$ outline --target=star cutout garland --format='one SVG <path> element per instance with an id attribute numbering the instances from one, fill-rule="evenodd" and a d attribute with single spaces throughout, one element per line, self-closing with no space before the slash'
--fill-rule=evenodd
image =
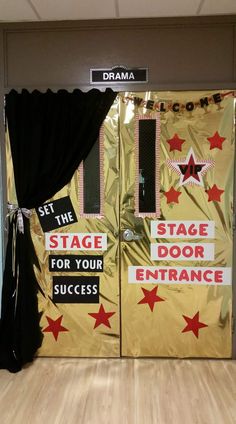
<path id="1" fill-rule="evenodd" d="M 144 298 L 139 301 L 138 304 L 148 304 L 150 308 L 150 309 L 153 313 L 154 306 L 156 302 L 164 301 L 166 300 L 158 296 L 157 295 L 158 285 L 151 290 L 148 290 L 142 287 L 141 288 L 143 292 L 144 296 Z"/>
<path id="2" fill-rule="evenodd" d="M 101 304 L 98 312 L 96 313 L 88 313 L 88 315 L 92 316 L 96 320 L 94 325 L 94 329 L 100 325 L 102 325 L 102 324 L 110 328 L 111 328 L 111 326 L 109 320 L 115 313 L 116 312 L 105 312 L 105 310 L 102 304 Z"/>
<path id="3" fill-rule="evenodd" d="M 218 132 L 217 130 L 216 132 L 212 137 L 208 137 L 207 139 L 210 143 L 210 150 L 215 149 L 213 148 L 217 148 L 221 150 L 222 150 L 222 144 L 226 139 L 225 137 L 221 137 Z"/>
<path id="4" fill-rule="evenodd" d="M 170 191 L 164 192 L 164 194 L 167 200 L 167 204 L 172 203 L 179 203 L 179 197 L 182 193 L 174 189 L 173 185 L 169 190 Z"/>
<path id="5" fill-rule="evenodd" d="M 199 321 L 199 310 L 193 317 L 193 318 L 188 317 L 184 315 L 183 316 L 183 317 L 187 323 L 187 325 L 182 331 L 182 333 L 192 331 L 197 338 L 199 337 L 199 329 L 209 326 Z"/>
<path id="6" fill-rule="evenodd" d="M 182 151 L 182 145 L 185 141 L 184 139 L 178 138 L 180 137 L 176 134 L 174 134 L 174 136 L 172 138 L 167 140 L 167 144 L 168 142 L 170 146 L 170 152 L 175 150 Z"/>
<path id="7" fill-rule="evenodd" d="M 65 332 L 70 331 L 61 325 L 61 324 L 63 316 L 62 314 L 60 317 L 55 320 L 47 316 L 46 317 L 47 320 L 49 325 L 44 330 L 43 328 L 43 332 L 51 332 L 53 335 L 56 341 L 57 341 L 59 333 L 60 332 Z"/>
<path id="8" fill-rule="evenodd" d="M 216 185 L 215 183 L 213 186 L 213 187 L 206 190 L 205 191 L 208 195 L 208 202 L 212 201 L 216 201 L 221 202 L 221 196 L 224 192 L 224 190 L 219 189 Z"/>

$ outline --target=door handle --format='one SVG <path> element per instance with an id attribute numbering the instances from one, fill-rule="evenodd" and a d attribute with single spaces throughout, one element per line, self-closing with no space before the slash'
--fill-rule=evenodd
<path id="1" fill-rule="evenodd" d="M 143 238 L 143 235 L 134 233 L 134 231 L 130 229 L 125 229 L 123 232 L 123 239 L 124 241 L 128 241 L 139 240 Z"/>

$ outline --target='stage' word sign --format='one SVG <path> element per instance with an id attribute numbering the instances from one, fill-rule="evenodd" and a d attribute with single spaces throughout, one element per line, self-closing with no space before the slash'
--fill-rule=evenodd
<path id="1" fill-rule="evenodd" d="M 106 250 L 107 248 L 107 235 L 103 233 L 45 233 L 45 246 L 46 250 L 69 250 L 67 251 L 74 250 L 95 250 L 93 251 Z"/>
<path id="2" fill-rule="evenodd" d="M 215 234 L 215 225 L 214 221 L 164 221 L 161 220 L 157 221 L 151 221 L 151 238 L 179 238 L 183 239 L 188 238 L 214 238 Z"/>

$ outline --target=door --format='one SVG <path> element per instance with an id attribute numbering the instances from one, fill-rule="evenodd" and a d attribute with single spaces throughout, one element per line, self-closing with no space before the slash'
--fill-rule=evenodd
<path id="1" fill-rule="evenodd" d="M 38 295 L 39 299 L 39 309 L 41 313 L 41 325 L 43 336 L 43 342 L 38 354 L 42 356 L 105 357 L 115 357 L 120 356 L 119 256 L 119 154 L 117 110 L 118 106 L 117 102 L 112 106 L 101 130 L 99 138 L 87 158 L 80 166 L 70 183 L 45 204 L 36 211 L 31 222 L 32 226 L 32 237 L 39 260 L 40 268 L 35 271 L 41 290 Z M 52 222 L 56 217 L 56 224 L 52 227 Z M 69 217 L 70 222 L 65 218 Z"/>
<path id="2" fill-rule="evenodd" d="M 231 95 L 201 92 L 163 93 L 124 93 L 120 103 L 121 187 L 121 351 L 123 356 L 196 357 L 231 357 L 231 324 L 232 292 L 231 287 L 233 178 L 234 156 L 234 100 Z"/>
<path id="3" fill-rule="evenodd" d="M 35 272 L 40 288 L 38 296 L 43 342 L 38 354 L 43 356 L 106 357 L 231 357 L 232 331 L 232 298 L 231 273 L 232 263 L 234 136 L 234 100 L 231 93 L 226 92 L 165 92 L 119 93 L 104 122 L 99 139 L 68 185 L 34 212 L 31 221 L 31 234 L 39 262 Z M 9 202 L 15 203 L 13 175 L 9 147 L 7 153 Z"/>

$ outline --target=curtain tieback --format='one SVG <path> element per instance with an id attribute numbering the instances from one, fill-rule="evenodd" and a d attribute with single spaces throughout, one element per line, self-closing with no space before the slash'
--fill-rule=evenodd
<path id="1" fill-rule="evenodd" d="M 19 232 L 20 233 L 24 234 L 24 226 L 23 215 L 28 219 L 30 218 L 32 214 L 31 210 L 30 210 L 26 208 L 21 208 L 17 205 L 8 203 L 8 212 L 7 217 L 9 217 L 15 214 L 17 214 L 17 228 Z"/>
<path id="2" fill-rule="evenodd" d="M 11 217 L 16 214 L 16 226 L 15 224 L 13 228 L 12 243 L 12 272 L 14 277 L 16 278 L 15 289 L 12 295 L 13 298 L 15 298 L 14 314 L 14 318 L 16 316 L 16 312 L 18 299 L 19 279 L 19 264 L 17 263 L 16 254 L 16 240 L 17 230 L 20 233 L 24 234 L 24 224 L 23 215 L 27 218 L 29 219 L 32 214 L 31 210 L 30 210 L 26 208 L 21 208 L 17 205 L 8 203 L 8 212 L 6 216 L 6 219 Z M 16 357 L 14 350 L 13 352 L 14 356 Z"/>

